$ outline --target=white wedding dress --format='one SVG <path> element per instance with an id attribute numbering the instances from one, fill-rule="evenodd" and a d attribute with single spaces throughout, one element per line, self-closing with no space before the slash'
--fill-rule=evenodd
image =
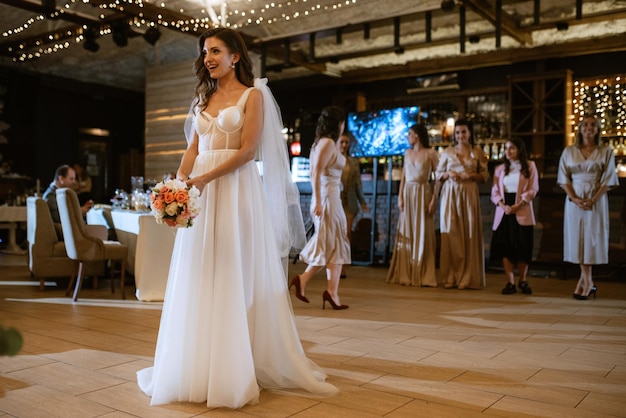
<path id="1" fill-rule="evenodd" d="M 250 161 L 234 172 L 212 181 L 203 191 L 199 201 L 203 209 L 191 228 L 178 230 L 174 247 L 156 348 L 154 366 L 137 372 L 140 389 L 152 397 L 151 405 L 180 401 L 206 402 L 207 406 L 237 408 L 258 402 L 260 389 L 268 389 L 308 396 L 333 396 L 338 390 L 325 381 L 326 374 L 305 355 L 296 329 L 286 280 L 261 177 L 254 161 Z M 195 117 L 194 127 L 199 135 L 199 154 L 196 159 L 192 176 L 209 170 L 232 156 L 240 146 L 245 104 L 252 87 L 242 95 L 237 105 L 224 109 L 215 117 L 203 112 Z M 267 113 L 267 86 L 256 87 L 263 91 Z"/>

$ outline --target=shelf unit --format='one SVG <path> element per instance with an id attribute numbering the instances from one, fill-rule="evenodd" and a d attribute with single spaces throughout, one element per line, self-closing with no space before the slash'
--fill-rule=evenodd
<path id="1" fill-rule="evenodd" d="M 571 70 L 559 71 L 509 76 L 509 97 L 510 135 L 518 137 L 524 140 L 531 158 L 536 161 L 540 173 L 545 177 L 555 177 L 557 172 L 558 160 L 563 149 L 569 142 L 571 138 L 572 93 L 573 89 Z"/>

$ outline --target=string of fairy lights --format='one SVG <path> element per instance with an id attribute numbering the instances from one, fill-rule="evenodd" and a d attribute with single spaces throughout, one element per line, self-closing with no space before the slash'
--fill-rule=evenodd
<path id="1" fill-rule="evenodd" d="M 625 75 L 617 75 L 617 76 L 601 78 L 593 80 L 574 81 L 573 104 L 573 109 L 574 117 L 572 122 L 575 126 L 581 121 L 586 113 L 591 113 L 596 115 L 601 119 L 602 127 L 602 135 L 606 137 L 622 137 L 626 135 L 626 87 L 624 84 Z"/>
<path id="2" fill-rule="evenodd" d="M 356 5 L 358 0 L 345 0 L 324 6 L 315 0 L 286 0 L 281 2 L 272 1 L 264 4 L 258 8 L 226 10 L 225 2 L 221 11 L 228 16 L 223 21 L 225 26 L 237 29 L 250 25 L 273 24 L 283 21 L 291 21 L 295 19 L 304 18 L 321 11 L 330 11 L 350 6 Z M 36 43 L 39 47 L 34 51 L 28 52 L 24 50 L 33 46 L 18 44 L 17 49 L 8 51 L 16 54 L 12 60 L 17 61 L 26 61 L 39 58 L 45 55 L 62 51 L 85 40 L 85 33 L 88 29 L 87 24 L 72 31 L 60 32 L 49 35 L 49 39 L 43 39 Z M 144 27 L 148 28 L 157 26 L 172 27 L 182 32 L 196 31 L 216 26 L 207 9 L 200 9 L 202 16 L 198 18 L 181 20 L 167 21 L 161 14 L 156 21 L 146 20 L 141 14 L 129 20 L 129 24 L 138 28 Z M 58 19 L 65 10 L 72 10 L 76 4 L 89 4 L 90 0 L 71 0 L 49 15 L 40 14 L 27 18 L 24 22 L 4 31 L 1 37 L 8 39 L 25 32 L 35 23 L 48 19 Z M 141 7 L 150 2 L 141 0 L 117 0 L 97 6 L 104 10 L 124 10 L 124 3 Z M 111 28 L 102 25 L 98 35 L 103 36 L 111 33 Z M 157 6 L 166 10 L 169 5 L 165 2 L 160 2 Z M 98 18 L 105 19 L 105 14 L 101 13 Z M 234 24 L 228 23 L 229 19 L 236 20 Z M 180 8 L 178 12 L 185 13 L 185 9 Z M 54 42 L 45 46 L 50 40 Z M 248 0 L 248 4 L 252 4 L 252 0 Z"/>

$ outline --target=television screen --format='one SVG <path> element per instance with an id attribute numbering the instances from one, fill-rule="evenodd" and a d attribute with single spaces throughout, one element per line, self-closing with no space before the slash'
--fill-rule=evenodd
<path id="1" fill-rule="evenodd" d="M 352 149 L 352 155 L 358 157 L 390 156 L 397 155 L 402 155 L 409 146 L 407 139 L 409 127 L 418 122 L 419 118 L 419 106 L 414 106 L 367 112 L 352 112 L 348 114 L 347 128 L 355 137 L 357 142 Z"/>

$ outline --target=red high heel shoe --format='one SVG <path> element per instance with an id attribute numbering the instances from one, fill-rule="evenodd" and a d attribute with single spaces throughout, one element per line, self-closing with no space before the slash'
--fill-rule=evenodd
<path id="1" fill-rule="evenodd" d="M 324 291 L 323 296 L 323 309 L 325 309 L 325 305 L 326 301 L 328 301 L 333 309 L 336 310 L 340 310 L 347 309 L 350 307 L 347 305 L 337 305 L 332 298 L 328 291 Z"/>
<path id="2" fill-rule="evenodd" d="M 301 276 L 297 275 L 292 278 L 289 288 L 290 290 L 294 285 L 296 289 L 295 295 L 298 299 L 306 303 L 310 303 L 309 302 L 308 298 L 307 298 L 301 294 L 301 288 L 300 277 Z"/>

